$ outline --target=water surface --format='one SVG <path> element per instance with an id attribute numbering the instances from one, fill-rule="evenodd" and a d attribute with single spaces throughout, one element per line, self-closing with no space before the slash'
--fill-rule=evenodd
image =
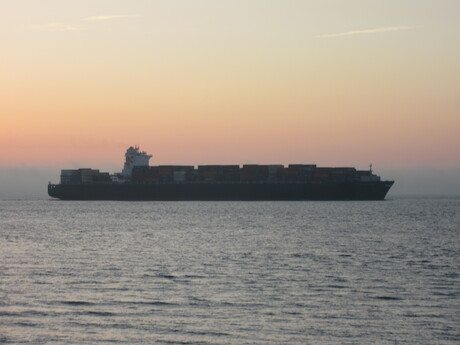
<path id="1" fill-rule="evenodd" d="M 405 344 L 457 344 L 460 340 L 460 199 L 397 199 L 377 202 L 82 202 L 47 200 L 23 201 L 0 201 L 0 343 L 61 344 Z"/>

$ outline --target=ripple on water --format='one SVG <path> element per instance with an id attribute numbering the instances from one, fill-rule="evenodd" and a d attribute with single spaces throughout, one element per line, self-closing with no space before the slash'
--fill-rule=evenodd
<path id="1" fill-rule="evenodd" d="M 234 202 L 211 203 L 107 202 L 0 201 L 0 240 L 0 343 L 57 344 L 343 344 L 457 344 L 459 337 L 458 326 L 460 247 L 460 199 L 395 200 L 381 202 Z"/>

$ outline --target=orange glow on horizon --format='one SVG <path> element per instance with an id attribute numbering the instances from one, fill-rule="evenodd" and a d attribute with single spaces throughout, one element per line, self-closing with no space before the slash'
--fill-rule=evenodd
<path id="1" fill-rule="evenodd" d="M 460 78 L 458 40 L 459 24 L 454 14 L 460 5 L 442 5 L 424 2 L 429 11 L 414 12 L 406 3 L 362 6 L 355 1 L 348 2 L 345 15 L 330 21 L 331 7 L 343 8 L 343 2 L 336 0 L 328 6 L 321 4 L 247 2 L 186 4 L 172 6 L 169 2 L 125 4 L 103 10 L 132 13 L 142 10 L 142 16 L 114 20 L 86 21 L 82 19 L 95 15 L 91 3 L 83 1 L 78 9 L 69 4 L 60 4 L 54 11 L 60 23 L 46 11 L 48 5 L 31 4 L 26 8 L 20 4 L 0 5 L 0 30 L 3 43 L 0 70 L 0 166 L 31 165 L 44 166 L 89 165 L 93 167 L 122 165 L 124 152 L 128 146 L 136 144 L 153 155 L 152 164 L 308 163 L 365 167 L 370 163 L 385 168 L 427 166 L 459 167 L 460 161 L 456 158 L 460 149 Z M 391 14 L 401 12 L 409 22 L 391 26 L 401 18 Z M 350 17 L 355 21 L 350 28 Z"/>

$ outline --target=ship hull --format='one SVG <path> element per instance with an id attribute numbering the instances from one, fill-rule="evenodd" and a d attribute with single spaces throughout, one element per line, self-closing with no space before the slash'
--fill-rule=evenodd
<path id="1" fill-rule="evenodd" d="M 51 197 L 66 200 L 114 200 L 177 201 L 225 201 L 302 200 L 383 200 L 394 182 L 390 181 L 374 181 L 368 182 L 289 183 L 167 183 L 143 184 L 127 183 L 59 184 L 49 184 L 48 193 Z"/>

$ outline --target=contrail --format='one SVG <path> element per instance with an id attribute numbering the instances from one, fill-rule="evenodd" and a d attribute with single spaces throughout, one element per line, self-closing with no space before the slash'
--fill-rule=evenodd
<path id="1" fill-rule="evenodd" d="M 101 15 L 99 16 L 91 16 L 84 19 L 84 20 L 93 21 L 99 21 L 115 19 L 128 18 L 142 17 L 139 15 Z"/>
<path id="2" fill-rule="evenodd" d="M 325 34 L 314 36 L 316 38 L 327 38 L 340 37 L 353 35 L 366 34 L 378 33 L 394 31 L 411 30 L 415 28 L 412 26 L 394 26 L 392 27 L 385 27 L 373 29 L 357 30 L 339 33 Z"/>

